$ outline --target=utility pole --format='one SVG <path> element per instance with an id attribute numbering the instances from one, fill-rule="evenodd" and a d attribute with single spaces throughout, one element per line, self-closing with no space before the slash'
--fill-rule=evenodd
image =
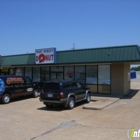
<path id="1" fill-rule="evenodd" d="M 75 50 L 75 43 L 73 43 L 72 51 L 73 50 Z"/>

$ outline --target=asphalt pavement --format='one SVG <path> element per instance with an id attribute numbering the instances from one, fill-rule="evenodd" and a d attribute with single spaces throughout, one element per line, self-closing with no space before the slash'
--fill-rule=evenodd
<path id="1" fill-rule="evenodd" d="M 109 97 L 104 97 L 92 96 L 92 102 L 98 104 L 98 107 L 104 104 L 103 108 L 97 110 L 93 109 L 84 109 L 85 106 L 91 104 L 86 104 L 83 102 L 76 104 L 75 108 L 71 110 L 67 110 L 66 108 L 62 107 L 56 107 L 48 109 L 40 102 L 38 98 L 26 97 L 28 98 L 21 98 L 13 101 L 9 104 L 5 105 L 0 104 L 0 140 L 86 140 L 84 139 L 91 140 L 129 140 L 131 129 L 133 128 L 134 132 L 138 132 L 140 128 L 140 93 L 139 89 L 140 85 L 140 82 L 133 80 L 131 83 L 131 87 L 133 91 L 128 95 L 122 98 L 118 98 L 112 99 Z M 133 140 L 140 139 L 134 137 Z"/>

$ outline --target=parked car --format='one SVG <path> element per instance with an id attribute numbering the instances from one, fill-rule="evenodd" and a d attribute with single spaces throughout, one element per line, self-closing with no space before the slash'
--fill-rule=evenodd
<path id="1" fill-rule="evenodd" d="M 2 102 L 2 103 L 6 104 L 10 102 L 12 98 L 13 98 L 21 96 L 31 95 L 32 93 L 33 97 L 38 97 L 39 93 L 39 90 L 37 86 L 35 85 L 37 84 L 33 84 L 32 80 L 29 77 L 25 76 L 21 76 L 7 75 L 2 75 L 4 76 L 0 76 L 0 99 Z"/>
<path id="2" fill-rule="evenodd" d="M 40 94 L 40 101 L 44 103 L 48 108 L 54 105 L 55 104 L 61 104 L 70 109 L 74 108 L 75 104 L 76 103 L 84 100 L 88 103 L 90 102 L 91 98 L 90 90 L 81 85 L 79 82 L 73 81 L 51 81 L 49 82 L 45 82 L 43 86 L 42 87 Z"/>

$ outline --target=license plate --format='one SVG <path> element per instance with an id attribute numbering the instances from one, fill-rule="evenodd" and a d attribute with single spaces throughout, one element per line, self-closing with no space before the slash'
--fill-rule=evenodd
<path id="1" fill-rule="evenodd" d="M 48 94 L 48 97 L 53 97 L 53 95 L 52 94 Z"/>

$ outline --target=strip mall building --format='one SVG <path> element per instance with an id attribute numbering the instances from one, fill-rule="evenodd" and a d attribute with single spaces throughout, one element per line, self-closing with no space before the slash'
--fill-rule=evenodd
<path id="1" fill-rule="evenodd" d="M 123 95 L 129 92 L 130 88 L 130 64 L 140 64 L 140 47 L 137 45 L 128 45 L 126 46 L 119 46 L 99 48 L 82 49 L 76 50 L 58 51 L 54 48 L 39 49 L 35 50 L 35 53 L 29 54 L 15 55 L 5 56 L 1 56 L 0 66 L 1 68 L 1 75 L 6 74 L 23 75 L 28 76 L 35 82 L 42 82 L 50 80 L 58 79 L 77 80 L 91 88 L 92 93 L 99 94 L 107 94 L 115 96 L 118 95 Z"/>

